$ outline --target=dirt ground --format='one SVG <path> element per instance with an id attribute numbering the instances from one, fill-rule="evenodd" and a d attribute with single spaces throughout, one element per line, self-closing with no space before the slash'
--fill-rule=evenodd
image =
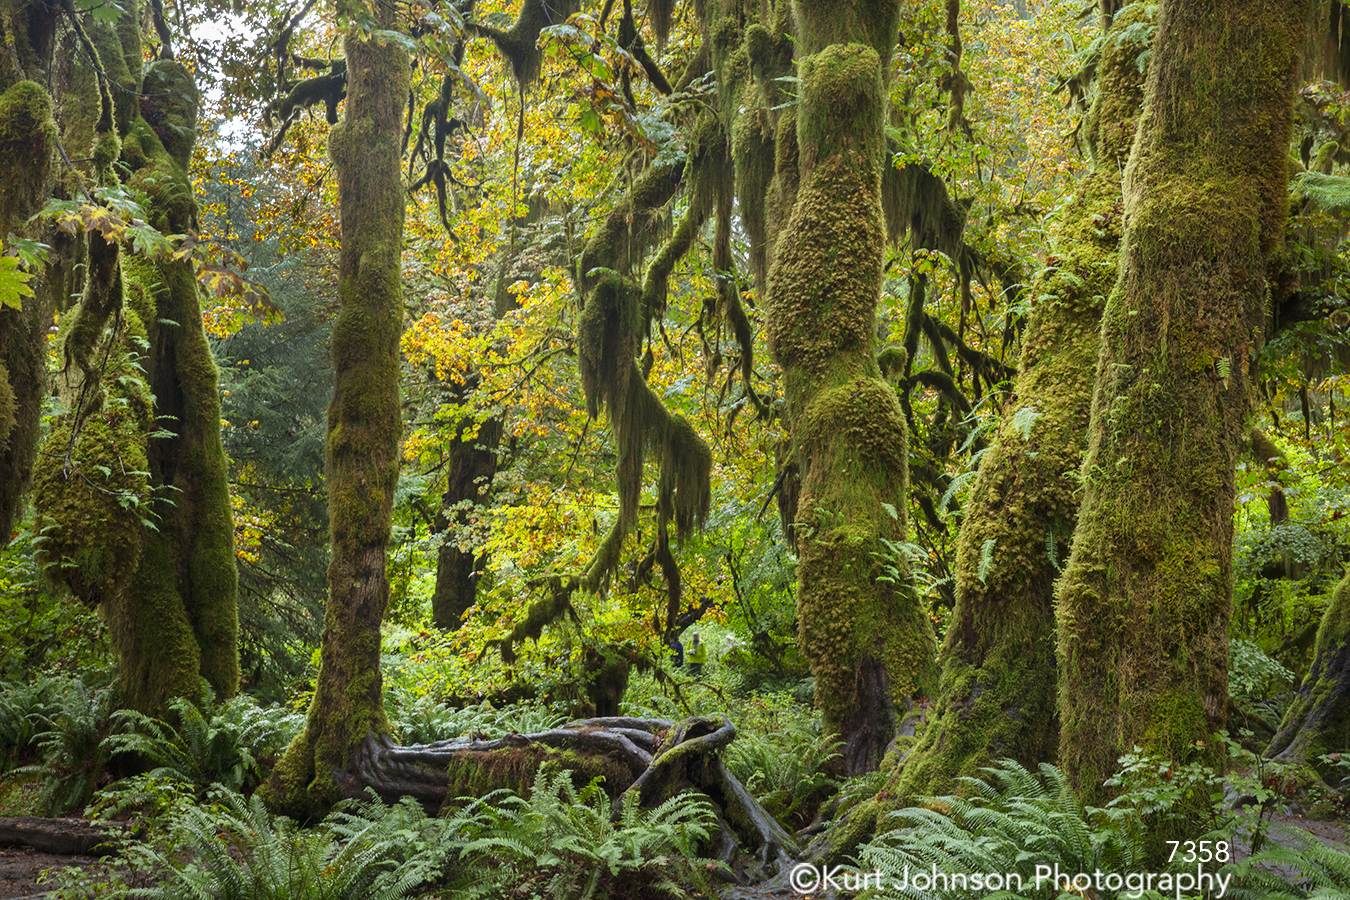
<path id="1" fill-rule="evenodd" d="M 44 870 L 57 867 L 87 867 L 96 863 L 97 859 L 91 856 L 74 856 L 50 854 L 23 847 L 0 847 L 0 900 L 32 900 L 47 896 L 48 887 L 37 882 Z"/>

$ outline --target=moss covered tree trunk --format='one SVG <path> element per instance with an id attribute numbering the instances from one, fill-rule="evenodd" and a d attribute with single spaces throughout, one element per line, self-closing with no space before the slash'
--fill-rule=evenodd
<path id="1" fill-rule="evenodd" d="M 1245 438 L 1250 366 L 1263 335 L 1266 259 L 1279 239 L 1285 216 L 1291 106 L 1309 3 L 1284 0 L 1165 0 L 1160 8 L 1141 121 L 1125 179 L 1125 225 L 1118 281 L 1106 307 L 1083 479 L 1085 489 L 1071 556 L 1058 596 L 1061 717 L 1060 764 L 1085 796 L 1097 798 L 1119 755 L 1134 746 L 1178 763 L 1215 756 L 1211 735 L 1225 724 L 1235 463 Z"/>
<path id="2" fill-rule="evenodd" d="M 816 676 L 816 695 L 828 727 L 846 739 L 845 768 L 852 773 L 873 768 L 894 735 L 894 704 L 934 692 L 936 647 L 930 623 L 908 580 L 882 581 L 882 539 L 902 540 L 906 529 L 907 431 L 894 389 L 881 377 L 876 361 L 875 326 L 885 236 L 880 191 L 885 150 L 886 74 L 898 25 L 898 4 L 892 0 L 852 3 L 810 0 L 796 4 L 800 89 L 796 120 L 800 183 L 790 217 L 776 239 L 766 301 L 766 328 L 769 350 L 783 368 L 788 420 L 802 475 L 795 537 L 799 554 L 799 640 Z"/>
<path id="3" fill-rule="evenodd" d="M 383 706 L 380 666 L 380 627 L 389 600 L 386 560 L 401 433 L 398 341 L 402 324 L 401 259 L 405 195 L 400 172 L 401 116 L 409 90 L 409 59 L 397 44 L 362 39 L 350 32 L 344 42 L 349 81 L 344 117 L 332 130 L 328 146 L 339 180 L 341 247 L 339 270 L 340 311 L 331 341 L 336 385 L 328 413 L 327 467 L 332 555 L 318 682 L 305 728 L 287 750 L 264 794 L 272 807 L 306 816 L 359 789 L 351 770 L 360 747 L 384 741 L 390 730 Z"/>
<path id="4" fill-rule="evenodd" d="M 220 428 L 217 374 L 203 329 L 196 278 L 189 262 L 146 258 L 92 230 L 80 240 L 67 240 L 53 251 L 52 290 L 61 297 L 79 287 L 81 302 L 62 318 L 64 370 L 58 382 L 66 410 L 54 419 L 35 476 L 38 557 L 51 577 L 103 612 L 118 665 L 121 703 L 151 714 L 163 714 L 171 697 L 201 698 L 203 677 L 220 698 L 235 693 L 239 679 L 233 526 Z M 66 31 L 60 48 L 72 58 L 51 61 L 64 96 L 59 115 L 65 147 L 81 168 L 64 170 L 61 191 L 92 204 L 88 185 L 124 186 L 139 200 L 150 225 L 167 236 L 195 229 L 197 210 L 188 169 L 196 135 L 199 95 L 191 72 L 171 58 L 143 61 L 139 8 L 129 1 L 114 23 L 78 16 L 72 8 L 46 9 L 31 18 L 23 36 L 32 41 L 40 23 L 59 19 Z M 36 205 L 54 186 L 49 182 L 25 186 Z"/>
<path id="5" fill-rule="evenodd" d="M 1085 446 L 1102 309 L 1115 280 L 1122 212 L 1121 173 L 1130 151 L 1142 92 L 1138 45 L 1119 39 L 1124 30 L 1145 19 L 1142 6 L 1135 6 L 1110 29 L 1098 68 L 1098 94 L 1084 125 L 1094 156 L 1094 169 L 1079 186 L 1054 239 L 1058 255 L 1040 274 L 1030 291 L 1033 300 L 1013 398 L 1003 408 L 996 438 L 984 455 L 959 538 L 955 605 L 941 655 L 941 687 L 928 724 L 904 768 L 896 793 L 906 797 L 950 792 L 957 776 L 975 776 L 994 760 L 1011 756 L 1030 768 L 1054 756 L 1057 744 L 1054 584 L 1068 551 L 1077 517 L 1077 484 L 1068 474 L 1079 468 Z"/>
<path id="6" fill-rule="evenodd" d="M 51 191 L 56 147 L 52 103 L 45 89 L 32 79 L 43 74 L 53 51 L 55 20 L 40 4 L 23 0 L 0 1 L 0 37 L 5 47 L 0 59 L 0 173 L 0 242 L 7 242 L 8 236 L 37 237 L 27 219 L 41 208 Z M 24 497 L 29 485 L 39 437 L 42 400 L 46 392 L 46 356 L 45 333 L 51 321 L 50 291 L 41 276 L 33 279 L 34 297 L 21 298 L 21 308 L 0 308 L 0 547 L 7 545 L 22 514 Z"/>
<path id="7" fill-rule="evenodd" d="M 141 558 L 127 591 L 111 596 L 104 608 L 118 657 L 123 702 L 137 709 L 162 710 L 173 696 L 199 697 L 202 677 L 219 698 L 233 696 L 239 685 L 237 582 L 227 468 L 220 433 L 218 373 L 205 335 L 197 285 L 190 262 L 153 262 L 125 254 L 123 264 L 128 301 L 140 317 L 149 346 L 146 376 L 153 396 L 156 426 L 174 436 L 150 439 L 146 445 L 149 477 L 159 493 L 154 503 L 155 527 L 143 530 Z M 142 101 L 123 142 L 123 158 L 132 172 L 127 184 L 148 196 L 154 224 L 166 233 L 182 234 L 195 226 L 196 212 L 188 170 L 196 133 L 198 93 L 194 79 L 180 62 L 158 59 L 146 66 L 141 82 Z"/>
<path id="8" fill-rule="evenodd" d="M 1350 573 L 1335 588 L 1317 634 L 1313 663 L 1264 755 L 1282 762 L 1311 765 L 1325 771 L 1327 767 L 1318 765 L 1318 756 L 1334 752 L 1342 752 L 1350 747 Z"/>

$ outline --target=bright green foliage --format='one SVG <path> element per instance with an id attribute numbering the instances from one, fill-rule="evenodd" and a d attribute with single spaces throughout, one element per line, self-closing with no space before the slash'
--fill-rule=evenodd
<path id="1" fill-rule="evenodd" d="M 40 677 L 31 683 L 0 682 L 0 771 L 6 771 L 22 761 L 31 757 L 40 744 L 39 738 L 50 724 L 50 718 L 58 712 L 58 702 L 62 695 L 74 689 L 74 682 L 48 677 Z"/>
<path id="2" fill-rule="evenodd" d="M 832 761 L 839 756 L 838 742 L 820 734 L 820 728 L 783 714 L 778 728 L 764 731 L 741 728 L 728 753 L 727 764 L 729 769 L 771 816 L 792 831 L 807 825 L 814 816 L 821 801 L 839 788 L 838 782 L 828 774 Z"/>
<path id="3" fill-rule="evenodd" d="M 102 743 L 109 733 L 114 692 L 106 688 L 93 688 L 69 678 L 50 696 L 48 708 L 39 714 L 43 730 L 32 737 L 32 743 L 37 745 L 40 763 L 18 769 L 16 774 L 38 776 L 43 780 L 37 804 L 46 815 L 59 815 L 82 808 L 89 801 L 110 757 Z"/>
<path id="4" fill-rule="evenodd" d="M 245 697 L 236 697 L 218 707 L 208 709 L 209 717 L 187 699 L 180 697 L 169 702 L 175 721 L 172 725 L 134 710 L 124 709 L 113 713 L 112 720 L 120 730 L 104 742 L 105 748 L 113 753 L 138 753 L 152 768 L 150 776 L 171 778 L 194 785 L 199 792 L 214 784 L 236 791 L 254 788 L 262 775 L 263 757 L 274 756 L 291 740 L 302 725 L 301 717 L 282 708 L 261 709 Z"/>
<path id="5" fill-rule="evenodd" d="M 153 900 L 196 898 L 216 900 L 283 900 L 392 900 L 407 897 L 436 874 L 439 866 L 428 854 L 407 856 L 407 834 L 396 827 L 400 823 L 392 816 L 379 817 L 346 835 L 341 844 L 330 829 L 301 830 L 293 820 L 269 814 L 261 800 L 227 792 L 215 808 L 183 807 L 176 824 L 182 846 L 191 853 L 188 862 L 178 853 L 151 852 L 144 861 L 167 872 L 159 886 L 134 890 L 131 896 Z M 398 807 L 405 816 L 415 807 Z"/>
<path id="6" fill-rule="evenodd" d="M 1284 144 L 1292 123 L 1292 100 L 1309 4 L 1253 0 L 1208 0 L 1162 5 L 1145 90 L 1144 110 L 1126 176 L 1121 276 L 1105 310 L 1078 527 L 1058 596 L 1061 731 L 1059 761 L 1078 789 L 1095 798 L 1119 755 L 1132 746 L 1180 763 L 1213 757 L 1209 736 L 1223 726 L 1227 703 L 1227 655 L 1235 465 L 1247 435 L 1249 365 L 1263 335 L 1267 259 L 1281 237 L 1287 206 L 1288 161 Z"/>
<path id="7" fill-rule="evenodd" d="M 617 819 L 612 813 L 609 796 L 597 780 L 578 790 L 569 771 L 545 772 L 536 781 L 528 802 L 509 795 L 498 800 L 485 833 L 462 848 L 461 860 L 495 861 L 497 883 L 514 883 L 518 891 L 564 900 L 590 900 L 594 898 L 687 897 L 687 881 L 707 889 L 710 874 L 720 865 L 699 855 L 698 850 L 714 833 L 715 810 L 706 798 L 684 794 L 673 797 L 648 811 L 635 802 L 626 803 Z"/>
<path id="8" fill-rule="evenodd" d="M 985 778 L 962 777 L 962 795 L 936 798 L 928 806 L 897 811 L 879 825 L 877 839 L 863 848 L 860 856 L 866 866 L 886 872 L 886 880 L 892 884 L 906 871 L 929 874 L 935 865 L 939 873 L 1018 873 L 1024 889 L 1009 896 L 1051 899 L 1062 895 L 1046 879 L 1034 890 L 1037 864 L 1058 864 L 1063 872 L 1132 872 L 1144 862 L 1143 833 L 1132 811 L 1100 809 L 1082 806 L 1064 774 L 1049 764 L 1041 764 L 1038 775 L 1012 760 L 1001 760 L 996 768 L 984 768 Z M 985 897 L 989 892 L 966 887 L 928 892 L 910 891 L 900 896 L 951 899 Z"/>

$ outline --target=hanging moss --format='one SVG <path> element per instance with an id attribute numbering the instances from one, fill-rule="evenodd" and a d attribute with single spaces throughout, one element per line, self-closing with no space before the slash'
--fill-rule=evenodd
<path id="1" fill-rule="evenodd" d="M 1097 799 L 1120 754 L 1135 746 L 1173 762 L 1218 761 L 1212 736 L 1225 722 L 1235 463 L 1247 437 L 1249 366 L 1261 340 L 1266 293 L 1265 260 L 1278 244 L 1287 210 L 1287 147 L 1309 3 L 1278 0 L 1206 0 L 1161 6 L 1145 92 L 1144 109 L 1126 175 L 1120 276 L 1104 314 L 1079 521 L 1057 601 L 1061 687 L 1060 764 L 1089 801 Z"/>
<path id="2" fill-rule="evenodd" d="M 1033 297 L 1013 399 L 1004 405 L 995 439 L 981 457 L 980 473 L 968 502 L 958 544 L 955 603 L 941 655 L 941 688 L 924 731 L 889 790 L 902 798 L 944 794 L 959 788 L 958 777 L 974 776 L 1000 758 L 1012 758 L 1031 768 L 1054 756 L 1057 748 L 1054 583 L 1068 556 L 1077 513 L 1078 485 L 1068 474 L 1079 468 L 1086 441 L 1102 310 L 1116 278 L 1116 258 L 1122 226 L 1121 168 L 1127 156 L 1142 96 L 1143 77 L 1136 62 L 1138 48 L 1114 38 L 1144 17 L 1141 5 L 1115 20 L 1099 68 L 1096 102 L 1088 116 L 1090 144 L 1097 148 L 1094 170 L 1081 182 L 1054 238 L 1058 259 L 1039 274 L 1029 293 Z"/>
<path id="3" fill-rule="evenodd" d="M 152 516 L 147 436 L 153 425 L 152 397 L 144 378 L 146 332 L 138 311 L 124 306 L 118 247 L 92 234 L 87 286 L 81 305 L 67 321 L 63 344 L 69 361 L 58 382 L 67 414 L 56 421 L 45 441 L 34 474 L 35 529 L 39 535 L 37 557 L 49 579 L 66 585 L 77 598 L 96 607 L 124 592 L 140 559 L 144 517 Z"/>
<path id="4" fill-rule="evenodd" d="M 409 59 L 397 44 L 362 39 L 350 32 L 344 43 L 351 78 L 344 119 L 331 131 L 328 148 L 338 175 L 341 219 L 341 247 L 338 294 L 341 306 L 332 339 L 336 389 L 328 413 L 326 481 L 329 493 L 332 555 L 319 676 L 304 731 L 287 750 L 271 781 L 261 789 L 270 806 L 296 816 L 322 812 L 343 795 L 338 775 L 348 769 L 359 746 L 388 735 L 391 729 L 383 707 L 380 667 L 380 627 L 389 597 L 386 563 L 402 426 L 398 384 L 400 363 L 398 343 L 402 325 L 401 263 L 404 198 L 400 159 L 401 117 L 409 88 Z"/>
<path id="5" fill-rule="evenodd" d="M 655 238 L 664 207 L 682 185 L 687 167 L 666 163 L 648 168 L 588 241 L 578 261 L 576 277 L 585 298 L 577 326 L 578 368 L 591 417 L 607 411 L 618 454 L 616 477 L 619 502 L 619 515 L 575 586 L 597 591 L 618 567 L 624 540 L 636 523 L 647 451 L 656 455 L 662 466 L 657 485 L 658 534 L 663 541 L 668 521 L 674 520 L 681 535 L 701 525 L 707 513 L 710 494 L 711 452 L 689 423 L 670 413 L 649 386 L 635 359 L 652 313 L 664 302 L 664 285 L 675 262 L 688 247 L 696 226 L 692 220 L 667 242 L 647 269 L 646 290 L 630 274 Z M 715 129 L 700 131 L 691 158 L 709 160 L 725 154 Z M 689 203 L 703 206 L 703 192 L 696 188 Z M 696 187 L 703 175 L 694 174 L 691 180 Z M 696 220 L 704 210 L 696 209 L 692 215 Z"/>

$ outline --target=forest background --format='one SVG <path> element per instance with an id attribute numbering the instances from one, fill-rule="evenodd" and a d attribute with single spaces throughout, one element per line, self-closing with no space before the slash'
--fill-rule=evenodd
<path id="1" fill-rule="evenodd" d="M 844 775 L 799 639 L 797 481 L 787 424 L 788 392 L 764 331 L 763 241 L 726 186 L 696 184 L 647 211 L 632 199 L 647 173 L 704 151 L 689 111 L 720 104 L 713 78 L 663 86 L 652 75 L 695 57 L 702 39 L 700 13 L 676 8 L 669 28 L 655 29 L 664 13 L 585 9 L 538 32 L 538 53 L 508 49 L 527 16 L 515 8 L 411 6 L 395 20 L 337 19 L 314 6 L 232 9 L 156 3 L 142 11 L 76 4 L 61 15 L 94 23 L 133 14 L 146 61 L 173 55 L 204 89 L 193 142 L 181 162 L 199 209 L 155 220 L 155 187 L 101 195 L 82 204 L 80 174 L 56 176 L 63 205 L 7 245 L 6 304 L 21 309 L 31 298 L 41 250 L 31 242 L 125 238 L 127 257 L 167 252 L 193 263 L 218 376 L 222 471 L 228 484 L 238 582 L 239 689 L 283 718 L 311 703 L 328 594 L 329 502 L 324 477 L 325 413 L 334 379 L 329 342 L 339 310 L 340 201 L 327 131 L 344 110 L 345 70 L 334 64 L 345 27 L 415 58 L 402 166 L 407 184 L 398 368 L 400 456 L 390 512 L 387 608 L 378 653 L 394 729 L 406 744 L 482 727 L 501 709 L 521 710 L 533 728 L 599 712 L 679 717 L 696 712 L 730 711 L 744 728 L 735 770 L 785 826 L 808 827 Z M 890 67 L 889 165 L 922 174 L 886 247 L 876 320 L 882 374 L 893 383 L 907 431 L 909 489 L 890 514 L 910 531 L 888 531 L 871 554 L 883 582 L 910 583 L 938 643 L 954 618 L 961 565 L 957 546 L 982 461 L 1003 421 L 1025 444 L 1049 410 L 1019 402 L 1014 380 L 1034 307 L 1059 299 L 1047 287 L 1067 251 L 1064 225 L 1093 170 L 1093 118 L 1101 60 L 1115 54 L 1142 79 L 1152 52 L 1156 11 L 1143 4 L 1112 11 L 1127 23 L 1108 37 L 1101 14 L 1078 3 L 905 3 Z M 1246 751 L 1259 753 L 1273 737 L 1313 661 L 1318 627 L 1341 578 L 1348 540 L 1347 322 L 1341 241 L 1349 196 L 1336 171 L 1344 141 L 1344 92 L 1311 68 L 1294 102 L 1290 219 L 1283 239 L 1297 300 L 1265 340 L 1253 379 L 1251 424 L 1261 437 L 1236 465 L 1229 719 L 1251 730 Z M 107 603 L 127 585 L 110 576 L 103 588 L 50 549 L 57 506 L 36 492 L 3 551 L 0 676 L 34 696 L 27 734 L 6 747 L 7 765 L 38 765 L 9 786 L 20 802 L 78 808 L 111 779 L 112 701 L 128 701 L 125 659 L 119 675 Z M 643 378 L 669 412 L 684 417 L 709 460 L 706 509 L 667 510 L 666 467 L 631 496 L 631 439 L 597 405 L 585 369 L 584 298 L 618 262 L 582 269 L 589 244 L 615 212 L 650 229 L 639 270 L 687 230 L 636 348 Z M 78 436 L 85 381 L 71 381 L 73 304 L 55 300 L 46 361 L 54 381 L 67 380 L 42 407 L 43 435 Z M 94 726 L 107 751 L 78 762 L 61 754 L 52 692 L 60 675 L 76 678 L 104 719 Z M 101 491 L 155 542 L 167 514 L 153 484 L 163 473 Z M 107 364 L 127 343 L 115 324 L 85 348 L 108 398 L 137 374 Z M 699 630 L 713 650 L 708 676 L 693 680 L 672 666 L 667 640 L 688 628 Z M 999 540 L 983 538 L 965 564 L 976 582 L 998 579 Z M 1067 561 L 1072 525 L 1044 532 L 1044 561 L 1057 573 Z M 936 678 L 918 679 L 908 693 L 916 713 L 938 703 Z M 797 104 L 801 81 L 781 75 L 773 114 Z M 1100 239 L 1119 231 L 1121 208 L 1111 204 L 1092 221 Z M 236 787 L 257 783 L 268 754 L 255 746 Z M 143 699 L 141 714 L 168 716 L 173 694 Z M 165 251 L 152 235 L 194 232 Z M 99 156 L 68 162 L 84 174 Z"/>

